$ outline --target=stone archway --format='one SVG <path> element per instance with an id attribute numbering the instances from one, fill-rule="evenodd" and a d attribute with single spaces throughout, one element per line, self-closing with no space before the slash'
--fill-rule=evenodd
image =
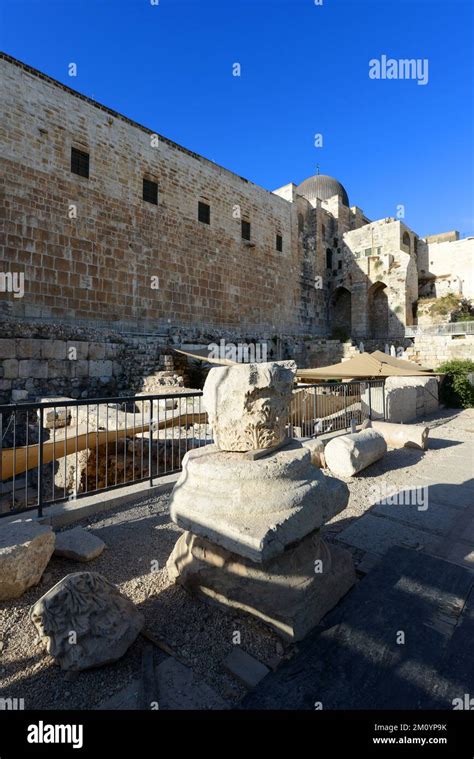
<path id="1" fill-rule="evenodd" d="M 372 338 L 387 337 L 389 332 L 388 325 L 389 310 L 388 305 L 387 287 L 385 283 L 381 282 L 376 282 L 370 288 L 368 292 L 368 306 L 369 336 Z"/>
<path id="2" fill-rule="evenodd" d="M 350 338 L 352 329 L 352 318 L 351 314 L 352 304 L 351 292 L 347 288 L 340 286 L 335 291 L 332 297 L 331 322 L 331 328 L 345 331 Z"/>

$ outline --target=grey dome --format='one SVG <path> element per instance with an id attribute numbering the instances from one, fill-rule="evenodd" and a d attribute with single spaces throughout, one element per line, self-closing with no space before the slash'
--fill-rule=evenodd
<path id="1" fill-rule="evenodd" d="M 338 195 L 344 205 L 349 206 L 349 201 L 347 193 L 345 189 L 341 183 L 333 177 L 326 175 L 317 174 L 306 179 L 297 187 L 297 192 L 305 197 L 309 201 L 313 203 L 317 197 L 321 200 L 326 200 L 335 195 Z"/>

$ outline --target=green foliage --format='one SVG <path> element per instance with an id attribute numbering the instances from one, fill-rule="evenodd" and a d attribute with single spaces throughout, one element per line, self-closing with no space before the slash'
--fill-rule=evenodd
<path id="1" fill-rule="evenodd" d="M 457 309 L 459 305 L 459 297 L 452 293 L 450 293 L 437 299 L 429 309 L 430 316 L 447 316 Z"/>
<path id="2" fill-rule="evenodd" d="M 333 327 L 331 335 L 331 339 L 338 340 L 344 343 L 349 342 L 351 339 L 345 328 L 341 327 Z"/>
<path id="3" fill-rule="evenodd" d="M 446 406 L 454 408 L 469 408 L 474 407 L 474 361 L 470 360 L 452 360 L 442 364 L 437 371 L 445 375 L 441 382 L 440 391 L 440 399 Z M 472 384 L 468 378 L 471 373 Z"/>
<path id="4" fill-rule="evenodd" d="M 474 320 L 474 306 L 470 300 L 466 298 L 464 298 L 458 301 L 457 308 L 454 312 L 451 313 L 451 322 L 470 321 Z"/>

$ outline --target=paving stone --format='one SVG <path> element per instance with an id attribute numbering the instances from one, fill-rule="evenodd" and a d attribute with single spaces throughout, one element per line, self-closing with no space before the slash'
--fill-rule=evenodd
<path id="1" fill-rule="evenodd" d="M 338 709 L 443 709 L 452 710 L 453 699 L 474 692 L 474 659 L 471 654 L 474 629 L 474 577 L 467 569 L 417 551 L 395 547 L 374 568 L 300 645 L 297 654 L 262 681 L 241 703 L 241 709 L 315 709 L 315 702 L 321 702 L 324 710 Z M 405 643 L 401 646 L 397 641 L 398 630 L 405 632 Z"/>
<path id="2" fill-rule="evenodd" d="M 206 683 L 190 669 L 172 657 L 167 657 L 156 669 L 159 699 L 159 710 L 221 710 L 229 708 L 227 703 Z"/>
<path id="3" fill-rule="evenodd" d="M 384 517 L 380 517 L 367 513 L 338 534 L 337 539 L 345 543 L 361 549 L 382 555 L 393 546 L 405 546 L 411 548 L 422 548 L 427 551 L 434 550 L 439 541 L 439 535 L 432 534 L 403 524 Z"/>
<path id="4" fill-rule="evenodd" d="M 444 552 L 444 558 L 460 566 L 463 566 L 468 568 L 474 572 L 474 545 L 461 541 L 457 541 L 452 544 L 450 548 Z"/>
<path id="5" fill-rule="evenodd" d="M 88 562 L 98 557 L 103 551 L 105 547 L 105 543 L 99 538 L 87 530 L 81 527 L 76 528 L 62 532 L 57 533 L 54 554 L 56 556 L 67 558 L 83 562 Z"/>
<path id="6" fill-rule="evenodd" d="M 236 646 L 224 661 L 223 665 L 226 670 L 240 681 L 243 685 L 249 689 L 253 688 L 270 672 L 269 668 L 239 647 Z"/>
<path id="7" fill-rule="evenodd" d="M 371 513 L 382 516 L 385 516 L 400 522 L 407 523 L 412 526 L 422 530 L 426 529 L 439 534 L 447 534 L 453 526 L 453 522 L 458 518 L 459 514 L 458 510 L 447 505 L 433 502 L 430 499 L 428 490 L 427 503 L 421 504 L 421 508 L 427 506 L 426 510 L 420 510 L 419 506 L 410 504 L 402 505 L 378 504 L 373 508 Z"/>

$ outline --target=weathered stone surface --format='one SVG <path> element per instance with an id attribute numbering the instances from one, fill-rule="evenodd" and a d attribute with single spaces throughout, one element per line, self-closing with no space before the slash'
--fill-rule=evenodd
<path id="1" fill-rule="evenodd" d="M 173 490 L 170 502 L 171 517 L 178 525 L 256 562 L 265 561 L 282 552 L 286 546 L 302 538 L 345 508 L 348 498 L 348 489 L 346 484 L 323 473 L 311 464 L 311 453 L 297 441 L 291 441 L 287 446 L 266 457 L 251 461 L 243 454 L 218 451 L 214 445 L 187 452 L 183 460 L 183 470 Z"/>
<path id="2" fill-rule="evenodd" d="M 422 425 L 411 425 L 374 421 L 372 424 L 373 429 L 382 434 L 388 446 L 394 448 L 412 447 L 424 450 L 428 447 L 428 442 L 429 428 Z"/>
<path id="3" fill-rule="evenodd" d="M 319 468 L 325 468 L 326 464 L 325 458 L 324 454 L 325 446 L 322 440 L 314 439 L 309 440 L 303 440 L 302 445 L 310 451 L 311 457 L 311 463 L 315 466 Z"/>
<path id="4" fill-rule="evenodd" d="M 57 533 L 54 555 L 84 562 L 90 561 L 98 557 L 103 551 L 105 547 L 105 543 L 99 538 L 87 530 L 81 527 L 76 528 Z"/>
<path id="5" fill-rule="evenodd" d="M 36 400 L 41 403 L 46 402 L 57 403 L 56 407 L 46 408 L 43 412 L 43 419 L 44 427 L 48 429 L 58 428 L 62 428 L 69 425 L 73 414 L 76 415 L 76 407 L 64 405 L 70 402 L 74 402 L 72 398 L 63 396 L 57 397 L 40 397 Z M 38 409 L 37 414 L 39 419 L 39 411 Z"/>
<path id="6" fill-rule="evenodd" d="M 202 596 L 209 601 L 239 609 L 263 620 L 283 637 L 290 640 L 301 640 L 341 598 L 355 582 L 356 578 L 351 553 L 335 546 L 330 546 L 320 539 L 318 530 L 277 557 L 262 565 L 256 564 L 189 532 L 185 533 L 179 538 L 167 563 L 167 570 L 171 580 Z"/>
<path id="7" fill-rule="evenodd" d="M 345 435 L 334 438 L 328 442 L 325 448 L 325 457 L 327 465 L 334 474 L 341 477 L 351 477 L 379 459 L 387 452 L 387 445 L 382 435 L 373 429 L 369 428 L 358 433 Z"/>
<path id="8" fill-rule="evenodd" d="M 144 624 L 144 618 L 131 601 L 120 593 L 116 586 L 99 574 L 91 572 L 81 572 L 67 575 L 36 602 L 30 611 L 30 618 L 38 631 L 40 639 L 46 646 L 48 652 L 64 670 L 82 670 L 112 662 L 122 657 L 138 635 Z"/>
<path id="9" fill-rule="evenodd" d="M 30 587 L 38 583 L 50 559 L 54 549 L 55 537 L 51 527 L 28 520 L 19 520 L 9 524 L 0 526 L 0 600 L 6 600 L 19 597 Z"/>
<path id="10" fill-rule="evenodd" d="M 388 377 L 385 384 L 386 410 L 386 418 L 391 422 L 401 422 L 405 423 L 434 412 L 438 407 L 438 380 L 434 377 Z"/>
<path id="11" fill-rule="evenodd" d="M 241 364 L 235 366 L 214 368 L 210 370 L 203 388 L 203 402 L 208 415 L 217 447 L 224 451 L 245 451 L 273 447 L 285 439 L 289 404 L 291 400 L 296 366 L 293 361 Z"/>

